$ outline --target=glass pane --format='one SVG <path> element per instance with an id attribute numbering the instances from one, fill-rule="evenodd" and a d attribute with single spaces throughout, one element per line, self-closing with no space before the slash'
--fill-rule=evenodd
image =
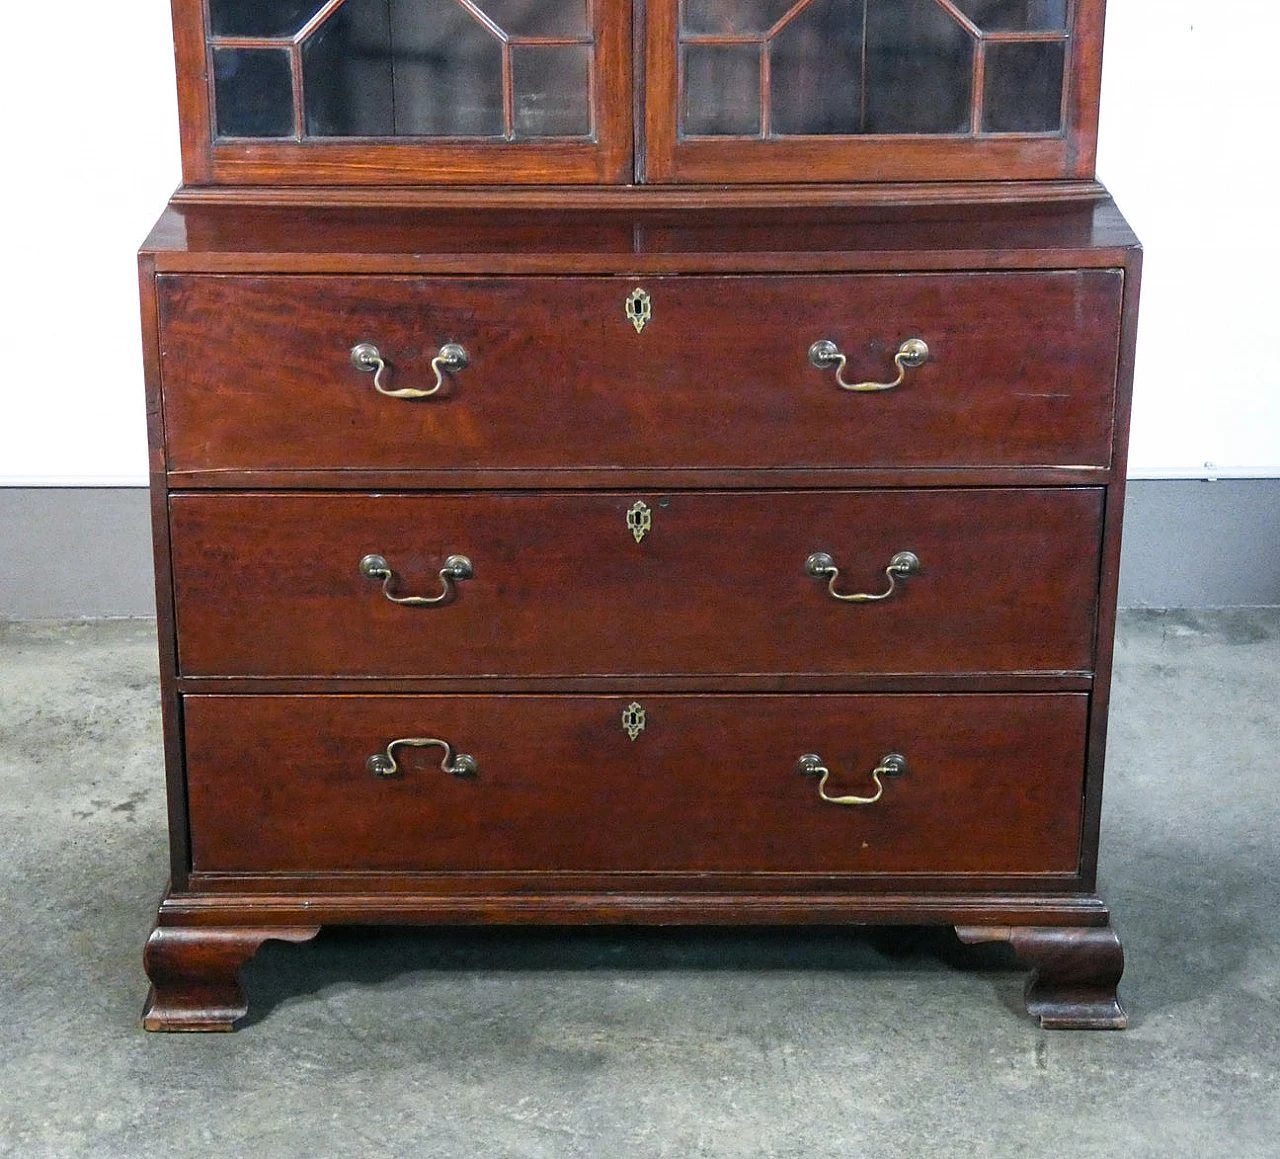
<path id="1" fill-rule="evenodd" d="M 215 114 L 217 135 L 221 137 L 292 137 L 294 133 L 292 74 L 288 50 L 272 49 L 213 49 L 213 61 L 215 80 Z"/>
<path id="2" fill-rule="evenodd" d="M 585 45 L 553 46 L 516 46 L 511 49 L 515 113 L 515 134 L 529 137 L 565 136 L 584 137 L 591 133 L 591 121 L 588 101 L 590 48 Z"/>
<path id="3" fill-rule="evenodd" d="M 291 52 L 301 52 L 303 136 L 324 138 L 392 137 L 469 138 L 590 137 L 594 130 L 591 71 L 595 45 L 589 0 L 342 0 L 208 0 L 212 48 L 215 54 L 217 119 L 220 136 L 268 137 L 295 136 Z M 273 42 L 271 47 L 238 48 L 224 40 L 233 36 Z M 310 30 L 296 49 L 291 42 L 304 27 Z"/>
<path id="4" fill-rule="evenodd" d="M 962 26 L 932 0 L 867 0 L 865 83 L 866 87 L 866 132 L 881 134 L 967 134 L 971 127 L 974 41 Z"/>
<path id="5" fill-rule="evenodd" d="M 776 135 L 853 134 L 862 128 L 862 0 L 815 0 L 769 41 L 770 67 L 771 130 Z"/>
<path id="6" fill-rule="evenodd" d="M 587 0 L 478 0 L 477 6 L 511 37 L 566 37 L 587 36 L 589 29 L 587 7 Z"/>
<path id="7" fill-rule="evenodd" d="M 697 34 L 764 34 L 801 0 L 684 0 L 682 19 L 682 32 Z"/>
<path id="8" fill-rule="evenodd" d="M 349 0 L 303 44 L 303 82 L 306 134 L 321 137 L 364 136 L 390 136 L 396 131 L 389 15 L 386 0 Z"/>
<path id="9" fill-rule="evenodd" d="M 391 0 L 391 33 L 394 56 L 394 93 L 396 133 L 425 136 L 500 136 L 505 133 L 501 42 L 455 0 Z"/>
<path id="10" fill-rule="evenodd" d="M 209 0 L 209 14 L 211 31 L 216 36 L 267 37 L 291 37 L 298 32 L 322 5 L 323 0 Z"/>
<path id="11" fill-rule="evenodd" d="M 955 0 L 956 6 L 984 32 L 1011 31 L 1066 31 L 1067 0 Z"/>
<path id="12" fill-rule="evenodd" d="M 307 133 L 314 136 L 450 136 L 499 137 L 505 134 L 501 41 L 454 0 L 347 0 L 303 46 L 304 95 Z"/>
<path id="13" fill-rule="evenodd" d="M 758 136 L 760 132 L 761 44 L 723 45 L 688 44 L 684 48 L 684 98 L 681 122 L 682 132 L 689 136 Z"/>
<path id="14" fill-rule="evenodd" d="M 984 132 L 1058 132 L 1061 128 L 1061 109 L 1065 62 L 1065 43 L 1046 42 L 987 43 L 982 127 Z"/>

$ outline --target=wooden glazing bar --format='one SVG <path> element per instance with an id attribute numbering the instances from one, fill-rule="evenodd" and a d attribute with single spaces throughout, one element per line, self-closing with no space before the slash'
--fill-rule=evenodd
<path id="1" fill-rule="evenodd" d="M 801 0 L 789 10 L 770 28 L 764 33 L 764 39 L 769 40 L 776 36 L 790 23 L 815 1 L 813 0 Z"/>
<path id="2" fill-rule="evenodd" d="M 301 45 L 296 42 L 290 51 L 290 60 L 292 84 L 294 133 L 296 140 L 301 141 L 306 135 L 304 80 Z"/>
<path id="3" fill-rule="evenodd" d="M 934 0 L 935 4 L 942 9 L 949 15 L 967 32 L 972 36 L 979 38 L 983 36 L 982 30 L 951 0 Z"/>
<path id="4" fill-rule="evenodd" d="M 328 0 L 303 26 L 295 35 L 293 40 L 296 45 L 300 45 L 326 22 L 333 13 L 344 4 L 346 0 Z"/>

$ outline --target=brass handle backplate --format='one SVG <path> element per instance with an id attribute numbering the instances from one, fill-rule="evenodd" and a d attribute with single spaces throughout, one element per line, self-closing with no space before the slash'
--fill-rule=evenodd
<path id="1" fill-rule="evenodd" d="M 805 564 L 806 573 L 815 578 L 828 579 L 828 591 L 833 598 L 847 602 L 873 602 L 887 599 L 894 593 L 898 579 L 919 574 L 921 567 L 920 559 L 911 551 L 899 551 L 892 556 L 885 570 L 890 585 L 886 591 L 874 594 L 862 593 L 841 594 L 834 589 L 839 572 L 831 555 L 825 552 L 817 552 L 810 555 Z"/>
<path id="2" fill-rule="evenodd" d="M 375 753 L 366 760 L 366 771 L 380 777 L 390 777 L 397 774 L 399 767 L 394 757 L 393 750 L 401 746 L 420 748 L 438 746 L 444 749 L 444 756 L 439 767 L 446 773 L 461 778 L 475 777 L 479 771 L 478 762 L 468 753 L 456 753 L 449 741 L 433 738 L 402 738 L 391 741 L 382 752 Z"/>
<path id="3" fill-rule="evenodd" d="M 445 603 L 455 592 L 454 582 L 473 578 L 474 570 L 471 560 L 464 555 L 450 555 L 438 573 L 444 587 L 440 595 L 429 597 L 393 595 L 391 588 L 396 578 L 385 557 L 375 554 L 363 556 L 358 565 L 360 574 L 366 578 L 382 581 L 382 592 L 385 598 L 393 603 L 408 606 L 430 606 Z"/>
<path id="4" fill-rule="evenodd" d="M 929 349 L 925 341 L 919 338 L 909 338 L 901 344 L 893 360 L 899 373 L 894 381 L 885 383 L 870 382 L 850 383 L 844 380 L 843 372 L 847 359 L 834 342 L 828 339 L 817 341 L 810 347 L 808 357 L 814 367 L 821 370 L 834 368 L 837 385 L 843 390 L 857 392 L 875 392 L 896 389 L 905 381 L 907 370 L 916 368 L 924 364 L 929 356 Z"/>
<path id="5" fill-rule="evenodd" d="M 802 775 L 820 777 L 818 791 L 821 799 L 833 804 L 854 806 L 874 804 L 880 800 L 885 790 L 881 777 L 896 777 L 907 773 L 907 760 L 902 754 L 890 752 L 884 755 L 870 774 L 877 790 L 871 797 L 847 796 L 832 797 L 826 793 L 826 785 L 831 772 L 819 754 L 810 753 L 802 755 L 797 762 L 796 771 Z"/>
<path id="6" fill-rule="evenodd" d="M 370 343 L 362 342 L 353 347 L 350 353 L 352 363 L 359 371 L 374 374 L 374 389 L 386 397 L 397 398 L 421 398 L 433 396 L 442 388 L 444 372 L 455 373 L 469 365 L 470 357 L 467 351 L 457 343 L 445 343 L 430 364 L 436 382 L 431 388 L 424 390 L 413 388 L 388 389 L 382 381 L 388 369 L 388 364 L 376 346 Z"/>

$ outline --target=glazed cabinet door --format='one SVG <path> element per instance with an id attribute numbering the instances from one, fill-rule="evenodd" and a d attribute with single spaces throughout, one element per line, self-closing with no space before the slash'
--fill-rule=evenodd
<path id="1" fill-rule="evenodd" d="M 631 4 L 610 0 L 173 0 L 187 183 L 522 183 L 612 182 L 629 180 L 632 172 Z"/>
<path id="2" fill-rule="evenodd" d="M 1069 178 L 1092 176 L 1104 0 L 648 0 L 646 125 L 648 178 L 655 181 L 758 182 Z"/>

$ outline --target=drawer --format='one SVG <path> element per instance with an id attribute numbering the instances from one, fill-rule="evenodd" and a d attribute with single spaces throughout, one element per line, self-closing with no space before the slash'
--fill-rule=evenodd
<path id="1" fill-rule="evenodd" d="M 173 471 L 227 470 L 689 468 L 1110 465 L 1122 274 L 1117 269 L 1088 271 L 777 277 L 431 279 L 395 277 L 162 275 L 158 278 L 168 466 Z M 829 339 L 845 355 L 845 382 L 895 380 L 894 353 L 910 337 L 926 341 L 930 356 L 894 390 L 858 394 L 838 388 L 835 370 L 810 365 L 812 344 Z M 374 344 L 388 365 L 379 381 L 387 390 L 434 388 L 433 360 L 446 343 L 461 344 L 470 360 L 427 398 L 386 398 L 352 362 L 350 351 L 361 343 Z M 651 318 L 639 333 L 623 306 L 637 287 L 649 293 Z"/>
<path id="2" fill-rule="evenodd" d="M 1057 672 L 1091 669 L 1103 493 L 1097 488 L 811 492 L 693 492 L 652 495 L 564 492 L 419 495 L 181 493 L 170 498 L 170 515 L 180 668 L 185 675 L 330 676 L 584 676 L 616 674 Z M 919 573 L 890 581 L 886 568 L 901 551 L 918 557 Z M 451 555 L 469 559 L 472 577 L 446 583 L 439 574 Z M 808 574 L 813 554 L 828 553 L 839 573 L 834 579 Z M 361 561 L 382 556 L 391 578 L 362 574 Z M 387 597 L 431 599 L 449 593 L 437 605 L 405 606 Z M 887 595 L 865 603 L 835 599 L 837 594 Z"/>
<path id="3" fill-rule="evenodd" d="M 1074 872 L 1078 861 L 1087 697 L 1082 694 L 643 697 L 645 727 L 633 740 L 623 726 L 628 697 L 456 696 L 188 696 L 184 702 L 191 831 L 196 871 L 539 870 L 1007 873 Z M 890 752 L 905 757 L 905 772 L 880 778 L 884 794 L 872 805 L 840 805 L 819 798 L 819 778 L 798 771 L 798 758 L 817 753 L 831 773 L 824 790 L 829 797 L 875 795 L 873 771 Z M 367 763 L 402 738 L 444 742 L 422 747 L 394 746 L 395 774 L 376 776 Z M 478 769 L 471 777 L 450 774 L 460 752 L 472 757 Z"/>

